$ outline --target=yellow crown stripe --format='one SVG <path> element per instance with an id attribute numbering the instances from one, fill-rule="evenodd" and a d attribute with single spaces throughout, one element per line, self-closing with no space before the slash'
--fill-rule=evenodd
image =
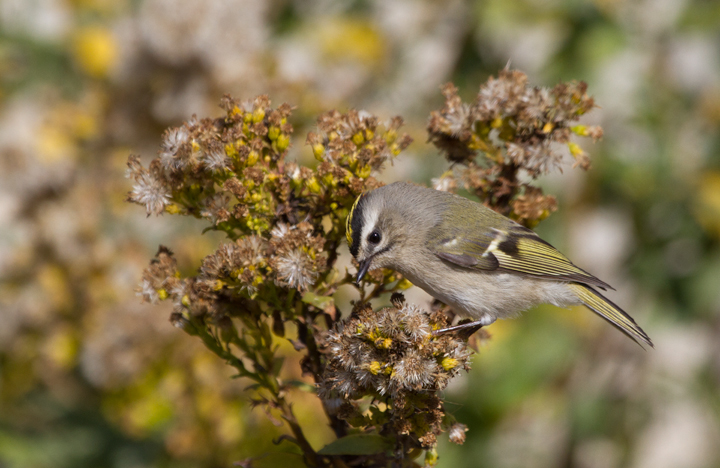
<path id="1" fill-rule="evenodd" d="M 353 234 L 351 225 L 353 216 L 357 205 L 360 200 L 365 194 L 363 193 L 357 197 L 351 208 L 349 213 L 346 219 L 346 237 L 349 247 L 352 247 L 352 234 Z"/>

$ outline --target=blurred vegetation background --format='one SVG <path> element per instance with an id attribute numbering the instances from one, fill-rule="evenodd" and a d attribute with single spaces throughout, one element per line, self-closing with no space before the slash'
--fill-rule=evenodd
<path id="1" fill-rule="evenodd" d="M 440 84 L 453 80 L 465 100 L 471 102 L 481 83 L 508 63 L 526 72 L 534 84 L 552 86 L 560 80 L 585 80 L 599 105 L 585 123 L 603 125 L 605 139 L 587 147 L 594 165 L 590 172 L 568 169 L 542 180 L 546 193 L 558 195 L 560 209 L 537 230 L 579 265 L 618 288 L 610 296 L 632 314 L 654 340 L 657 349 L 645 352 L 591 313 L 545 307 L 488 327 L 493 338 L 476 354 L 472 371 L 453 382 L 446 392 L 447 407 L 470 429 L 463 447 L 441 443 L 439 467 L 476 467 L 687 468 L 720 467 L 720 18 L 720 3 L 713 0 L 489 0 L 476 2 L 423 0 L 332 2 L 328 0 L 0 0 L 0 467 L 81 467 L 230 466 L 234 461 L 287 449 L 271 442 L 283 432 L 243 397 L 247 382 L 229 379 L 231 372 L 203 347 L 169 324 L 165 307 L 142 305 L 134 291 L 144 267 L 161 242 L 174 250 L 187 275 L 220 241 L 211 233 L 198 237 L 198 221 L 144 216 L 143 210 L 122 201 L 131 184 L 123 177 L 128 153 L 141 153 L 147 163 L 157 151 L 163 129 L 192 116 L 220 116 L 217 104 L 224 92 L 245 99 L 267 92 L 276 106 L 284 101 L 294 106 L 295 139 L 289 158 L 310 164 L 313 156 L 302 140 L 321 110 L 359 108 L 387 118 L 401 113 L 415 141 L 380 178 L 428 183 L 448 167 L 425 140 L 428 112 L 441 106 Z M 329 430 L 317 423 L 313 395 L 294 395 L 296 412 L 317 448 L 333 438 Z M 264 466 L 284 466 L 273 454 L 257 461 Z M 300 377 L 300 368 L 289 358 L 285 375 Z M 428 297 L 415 290 L 408 299 L 424 305 Z"/>

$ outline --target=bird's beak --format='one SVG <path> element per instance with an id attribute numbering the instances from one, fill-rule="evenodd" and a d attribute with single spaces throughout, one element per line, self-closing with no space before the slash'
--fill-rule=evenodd
<path id="1" fill-rule="evenodd" d="M 372 257 L 368 257 L 360 263 L 358 271 L 356 278 L 356 285 L 360 286 L 359 285 L 363 278 L 366 274 L 370 267 L 371 261 L 372 261 Z"/>

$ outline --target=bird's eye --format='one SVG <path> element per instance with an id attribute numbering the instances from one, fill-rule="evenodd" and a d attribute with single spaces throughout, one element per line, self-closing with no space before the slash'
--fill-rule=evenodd
<path id="1" fill-rule="evenodd" d="M 378 244 L 381 240 L 381 235 L 378 231 L 374 231 L 367 237 L 368 242 L 372 243 L 373 244 Z"/>

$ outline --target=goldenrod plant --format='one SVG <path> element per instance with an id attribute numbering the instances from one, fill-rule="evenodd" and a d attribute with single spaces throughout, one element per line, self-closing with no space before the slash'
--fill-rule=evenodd
<path id="1" fill-rule="evenodd" d="M 380 185 L 374 175 L 412 142 L 401 130 L 402 118 L 394 117 L 385 122 L 365 111 L 327 112 L 317 119 L 317 129 L 305 137 L 318 163 L 310 168 L 285 160 L 293 132 L 288 104 L 273 108 L 267 95 L 243 102 L 227 96 L 220 102 L 225 114 L 218 118 L 195 118 L 165 132 L 156 158 L 144 169 L 136 155 L 128 159 L 128 176 L 135 182 L 127 200 L 144 206 L 148 215 L 186 215 L 207 220 L 207 230 L 223 231 L 228 240 L 203 260 L 195 276 L 180 275 L 171 249 L 162 245 L 144 273 L 138 292 L 146 302 L 172 301 L 174 309 L 169 319 L 174 326 L 201 339 L 207 348 L 236 370 L 236 376 L 252 381 L 255 404 L 264 406 L 268 414 L 285 422 L 290 433 L 284 439 L 297 445 L 307 466 L 433 466 L 437 460 L 437 436 L 448 430 L 452 442 L 463 443 L 467 428 L 444 409 L 441 392 L 455 375 L 470 368 L 467 335 L 432 332 L 446 327 L 454 315 L 439 303 L 428 310 L 406 302 L 401 292 L 411 284 L 390 269 L 372 272 L 350 311 L 340 311 L 332 297 L 341 286 L 355 283 L 350 271 L 336 267 L 346 235 L 346 218 L 359 195 Z M 555 200 L 531 184 L 537 176 L 559 166 L 563 155 L 550 142 L 567 144 L 580 167 L 589 168 L 588 156 L 570 138 L 571 133 L 598 138 L 602 131 L 572 125 L 595 105 L 583 83 L 560 84 L 551 90 L 529 86 L 524 73 L 506 69 L 483 85 L 474 104 L 461 103 L 452 84 L 444 86 L 445 106 L 430 116 L 428 135 L 459 174 L 462 186 L 494 209 L 532 226 L 555 210 Z M 283 359 L 277 352 L 279 340 L 290 340 L 322 404 L 325 419 L 338 439 L 324 447 L 312 447 L 293 411 L 290 393 L 297 384 L 280 378 Z M 452 189 L 458 185 L 453 173 L 446 173 L 436 183 L 437 189 Z M 392 294 L 391 306 L 375 310 L 371 302 L 385 294 Z"/>

